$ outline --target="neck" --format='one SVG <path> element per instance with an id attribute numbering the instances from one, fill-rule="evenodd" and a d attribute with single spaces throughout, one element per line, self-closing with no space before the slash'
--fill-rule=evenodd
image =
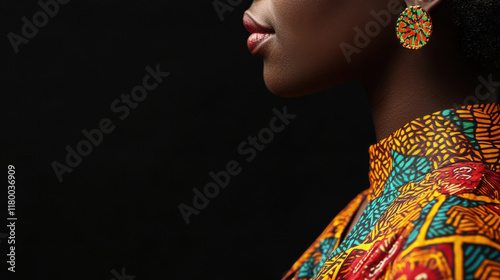
<path id="1" fill-rule="evenodd" d="M 473 104 L 491 103 L 495 102 L 495 94 L 491 92 L 491 86 L 484 85 L 491 73 L 480 75 L 474 72 L 458 51 L 450 30 L 451 26 L 444 26 L 446 22 L 440 22 L 441 30 L 435 30 L 430 42 L 420 50 L 408 50 L 401 47 L 395 48 L 390 61 L 378 61 L 373 63 L 374 67 L 369 67 L 364 77 L 368 77 L 362 81 L 366 87 L 372 112 L 377 141 L 384 139 L 407 123 L 415 119 L 434 112 L 459 106 Z M 495 76 L 492 81 L 500 81 Z"/>

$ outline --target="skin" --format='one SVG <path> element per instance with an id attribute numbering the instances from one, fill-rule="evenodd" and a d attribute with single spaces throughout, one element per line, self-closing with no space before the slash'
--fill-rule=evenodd
<path id="1" fill-rule="evenodd" d="M 486 78 L 490 72 L 480 73 L 473 69 L 459 52 L 449 8 L 445 0 L 344 0 L 254 0 L 247 12 L 259 23 L 273 28 L 275 33 L 261 48 L 260 55 L 264 62 L 264 80 L 269 90 L 276 95 L 284 97 L 296 97 L 324 90 L 343 83 L 355 80 L 363 84 L 367 92 L 372 112 L 377 141 L 385 138 L 410 121 L 428 114 L 458 105 L 464 105 L 464 99 L 475 94 L 476 87 L 480 84 L 477 78 L 479 74 Z M 396 20 L 403 9 L 412 5 L 419 5 L 430 14 L 433 24 L 433 32 L 428 44 L 419 50 L 409 50 L 402 47 L 395 33 Z M 374 18 L 370 11 L 388 10 L 388 4 L 392 1 L 400 8 L 397 14 L 390 13 L 390 23 L 371 38 L 370 43 L 358 53 L 350 55 L 350 64 L 340 46 L 343 42 L 355 46 L 354 41 L 356 35 L 355 26 L 363 29 Z M 478 101 L 482 103 L 495 102 L 494 95 L 490 93 L 490 98 Z M 359 213 L 363 212 L 366 203 L 362 203 Z M 351 226 L 357 222 L 356 218 L 352 221 Z"/>
<path id="2" fill-rule="evenodd" d="M 376 133 L 378 142 L 413 119 L 444 109 L 452 108 L 454 104 L 462 105 L 466 97 L 473 95 L 479 83 L 477 79 L 479 73 L 471 68 L 459 52 L 453 33 L 449 9 L 446 2 L 441 0 L 419 0 L 412 2 L 399 1 L 400 11 L 410 5 L 418 4 L 430 14 L 433 22 L 433 33 L 428 44 L 419 50 L 408 50 L 401 46 L 394 31 L 396 20 L 399 14 L 391 14 L 391 22 L 379 32 L 359 54 L 352 54 L 349 64 L 339 45 L 344 42 L 354 46 L 355 26 L 364 29 L 367 23 L 375 19 L 369 12 L 386 10 L 390 0 L 254 0 L 247 11 L 259 22 L 274 29 L 276 34 L 264 44 L 261 56 L 264 62 L 264 80 L 269 90 L 276 95 L 284 97 L 296 97 L 321 91 L 343 83 L 355 80 L 359 81 L 365 86 L 371 106 Z M 496 101 L 491 98 L 479 102 L 488 103 Z"/>

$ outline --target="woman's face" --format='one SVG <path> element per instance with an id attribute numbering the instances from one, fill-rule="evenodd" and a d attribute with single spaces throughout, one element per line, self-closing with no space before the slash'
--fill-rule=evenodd
<path id="1" fill-rule="evenodd" d="M 404 6 L 402 0 L 254 0 L 244 17 L 244 24 L 252 34 L 259 31 L 250 26 L 252 19 L 259 24 L 273 29 L 264 32 L 274 32 L 274 34 L 263 36 L 264 40 L 256 40 L 257 47 L 253 49 L 254 54 L 264 59 L 264 80 L 270 91 L 279 96 L 289 97 L 310 94 L 359 77 L 361 72 L 369 75 L 371 65 L 376 65 L 379 59 L 388 53 L 394 46 L 399 47 L 394 30 L 396 20 Z M 250 39 L 259 37 L 254 34 Z"/>

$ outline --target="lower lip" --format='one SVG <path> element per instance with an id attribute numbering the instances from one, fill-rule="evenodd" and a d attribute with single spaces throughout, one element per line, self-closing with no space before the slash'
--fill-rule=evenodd
<path id="1" fill-rule="evenodd" d="M 275 34 L 267 33 L 252 33 L 249 37 L 247 41 L 247 44 L 248 48 L 252 54 L 255 54 L 259 52 L 259 50 L 264 43 Z"/>

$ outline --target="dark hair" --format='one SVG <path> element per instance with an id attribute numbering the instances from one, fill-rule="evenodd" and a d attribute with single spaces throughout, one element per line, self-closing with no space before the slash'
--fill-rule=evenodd
<path id="1" fill-rule="evenodd" d="M 453 19 L 456 26 L 459 39 L 459 46 L 463 54 L 473 63 L 482 68 L 492 68 L 498 70 L 500 69 L 500 0 L 451 0 L 450 3 Z"/>

